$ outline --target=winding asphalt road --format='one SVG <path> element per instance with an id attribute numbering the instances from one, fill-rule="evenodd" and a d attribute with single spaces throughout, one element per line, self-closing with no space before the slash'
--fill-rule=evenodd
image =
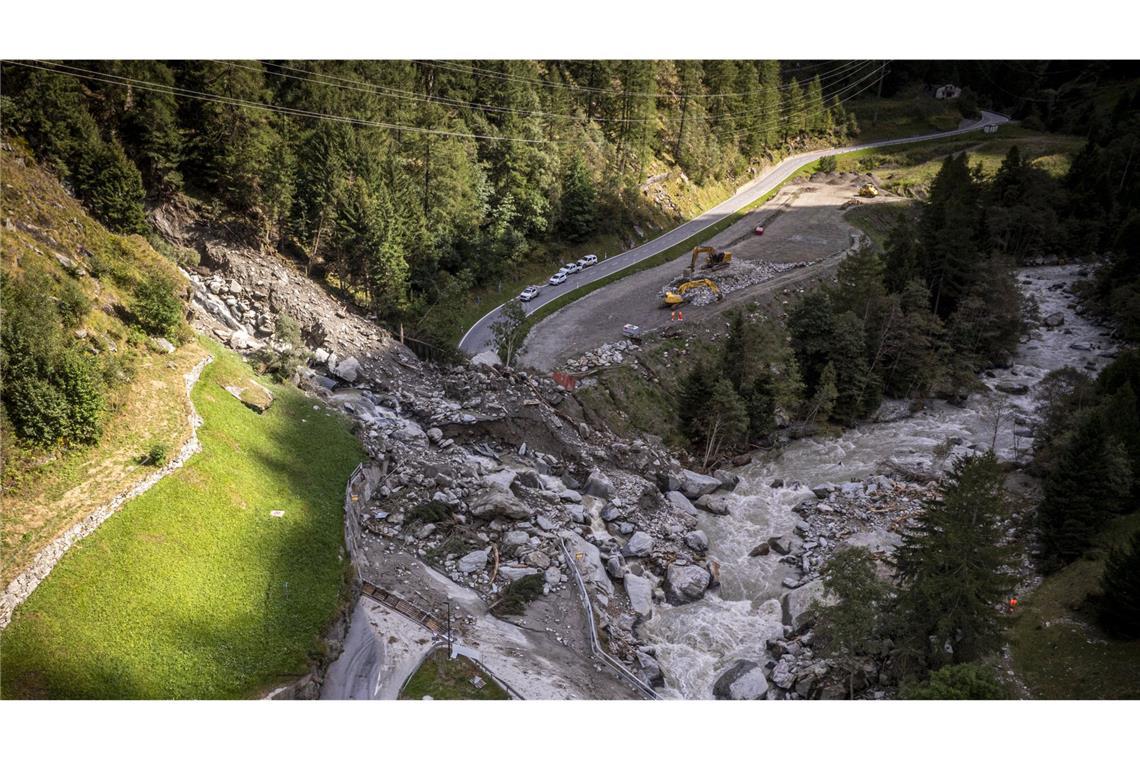
<path id="1" fill-rule="evenodd" d="M 1009 121 L 1009 117 L 984 110 L 980 119 L 963 127 L 947 131 L 809 152 L 790 156 L 775 166 L 766 174 L 751 181 L 738 190 L 735 195 L 689 221 L 642 245 L 608 258 L 591 267 L 569 277 L 565 284 L 558 286 L 542 285 L 538 296 L 522 306 L 528 315 L 559 296 L 638 263 L 679 243 L 748 205 L 773 189 L 802 167 L 824 156 L 839 155 L 868 148 L 884 147 L 943 138 L 975 131 L 992 124 L 1002 124 Z M 501 307 L 497 307 L 485 315 L 469 329 L 460 341 L 459 348 L 471 356 L 493 348 L 492 324 L 498 317 Z"/>

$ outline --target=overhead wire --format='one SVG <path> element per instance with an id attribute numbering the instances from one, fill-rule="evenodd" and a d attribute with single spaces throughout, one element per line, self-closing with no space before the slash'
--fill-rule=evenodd
<path id="1" fill-rule="evenodd" d="M 306 74 L 302 77 L 282 71 L 263 69 L 270 75 L 311 82 L 348 90 L 399 98 L 422 103 L 430 103 L 459 108 L 498 113 L 509 113 L 540 118 L 562 119 L 586 123 L 592 121 L 602 123 L 641 123 L 657 121 L 655 117 L 615 118 L 545 111 L 535 111 L 503 107 L 408 91 L 364 81 L 309 70 L 276 62 L 263 61 L 261 65 Z M 712 114 L 706 118 L 713 122 L 731 118 L 735 115 L 748 115 L 763 112 L 762 107 L 717 116 Z M 871 63 L 870 61 L 851 62 L 848 69 L 831 77 L 855 75 L 858 69 Z M 227 65 L 250 69 L 255 68 L 238 62 L 218 61 Z"/>

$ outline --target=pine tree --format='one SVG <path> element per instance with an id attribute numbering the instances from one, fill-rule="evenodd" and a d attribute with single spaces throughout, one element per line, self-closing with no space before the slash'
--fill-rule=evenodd
<path id="1" fill-rule="evenodd" d="M 919 672 L 953 663 L 968 662 L 993 651 L 1000 642 L 999 608 L 1014 584 L 1009 569 L 1013 551 L 1005 542 L 1003 522 L 1007 513 L 1000 466 L 994 452 L 958 459 L 938 487 L 942 498 L 928 501 L 913 530 L 907 531 L 895 558 L 899 582 L 897 634 L 900 651 Z"/>
<path id="2" fill-rule="evenodd" d="M 750 383 L 741 389 L 740 394 L 744 401 L 747 410 L 749 423 L 748 428 L 748 440 L 758 440 L 770 435 L 775 431 L 776 425 L 775 415 L 776 405 L 775 392 L 773 379 L 768 371 L 761 371 Z"/>
<path id="3" fill-rule="evenodd" d="M 699 420 L 705 416 L 708 403 L 713 391 L 713 374 L 703 362 L 697 362 L 683 380 L 678 399 L 678 416 L 682 434 L 691 441 L 695 442 L 700 435 Z"/>
<path id="4" fill-rule="evenodd" d="M 908 215 L 900 214 L 896 222 L 892 227 L 885 244 L 884 282 L 889 292 L 896 293 L 902 292 L 914 278 L 921 276 L 919 268 L 919 242 L 915 225 Z"/>
<path id="5" fill-rule="evenodd" d="M 1044 498 L 1038 510 L 1042 557 L 1052 566 L 1077 559 L 1091 545 L 1094 538 L 1110 517 L 1122 508 L 1130 491 L 1132 474 L 1127 455 L 1122 446 L 1112 437 L 1104 434 L 1101 418 L 1094 413 L 1086 413 L 1078 420 L 1069 440 L 1063 444 L 1052 471 L 1045 477 Z"/>
<path id="6" fill-rule="evenodd" d="M 811 408 L 808 416 L 812 419 L 817 419 L 824 423 L 831 418 L 838 395 L 837 384 L 837 374 L 833 363 L 827 362 L 820 375 L 815 393 L 811 401 Z"/>
<path id="7" fill-rule="evenodd" d="M 807 130 L 817 135 L 830 131 L 829 114 L 824 102 L 820 79 L 817 74 L 809 83 L 806 93 L 805 101 L 806 113 L 805 121 Z"/>
<path id="8" fill-rule="evenodd" d="M 873 412 L 881 402 L 881 389 L 878 378 L 870 372 L 866 355 L 866 341 L 863 321 L 849 311 L 835 317 L 835 330 L 831 347 L 828 355 L 836 373 L 836 398 L 831 418 L 844 425 L 851 425 L 857 420 Z"/>
<path id="9" fill-rule="evenodd" d="M 559 221 L 559 231 L 570 243 L 580 243 L 586 240 L 596 231 L 596 195 L 589 169 L 579 157 L 574 157 L 563 179 Z"/>
<path id="10" fill-rule="evenodd" d="M 698 434 L 698 442 L 703 449 L 702 466 L 707 467 L 719 457 L 722 447 L 733 448 L 743 443 L 749 428 L 749 416 L 745 404 L 727 379 L 721 378 L 715 382 L 702 415 L 693 421 L 693 425 Z"/>
<path id="11" fill-rule="evenodd" d="M 944 318 L 953 312 L 967 289 L 976 279 L 976 266 L 981 257 L 973 234 L 977 226 L 979 214 L 979 195 L 975 180 L 969 169 L 965 152 L 946 158 L 931 185 L 929 200 L 923 209 L 920 227 L 920 265 L 932 293 L 935 312 Z"/>
<path id="12" fill-rule="evenodd" d="M 763 145 L 768 148 L 774 147 L 778 142 L 780 138 L 782 98 L 780 84 L 780 65 L 778 61 L 766 60 L 759 63 L 759 74 L 761 91 L 759 102 L 760 109 L 759 127 L 761 131 Z"/>
<path id="13" fill-rule="evenodd" d="M 789 313 L 787 323 L 793 349 L 809 395 L 814 393 L 822 370 L 829 360 L 836 330 L 833 312 L 829 296 L 824 291 L 813 291 L 806 294 Z"/>
<path id="14" fill-rule="evenodd" d="M 1101 580 L 1101 593 L 1094 600 L 1101 625 L 1110 634 L 1127 639 L 1140 639 L 1140 531 L 1133 534 L 1129 543 L 1113 549 L 1107 560 Z"/>
<path id="15" fill-rule="evenodd" d="M 865 322 L 872 317 L 875 310 L 882 308 L 882 302 L 886 295 L 886 289 L 884 285 L 884 263 L 873 245 L 863 245 L 857 251 L 843 259 L 837 270 L 837 284 L 831 295 L 831 300 L 836 313 L 850 311 Z"/>
<path id="16" fill-rule="evenodd" d="M 815 602 L 817 622 L 813 630 L 818 651 L 831 660 L 848 675 L 849 696 L 854 697 L 853 678 L 862 666 L 861 655 L 872 641 L 880 628 L 889 592 L 889 585 L 878 578 L 873 557 L 865 547 L 847 547 L 837 549 L 820 570 L 824 593 L 835 600 L 833 604 L 825 605 Z"/>
<path id="17" fill-rule="evenodd" d="M 803 134 L 807 128 L 807 118 L 805 97 L 798 80 L 793 78 L 787 90 L 786 99 L 787 109 L 784 132 L 785 139 L 795 138 Z"/>

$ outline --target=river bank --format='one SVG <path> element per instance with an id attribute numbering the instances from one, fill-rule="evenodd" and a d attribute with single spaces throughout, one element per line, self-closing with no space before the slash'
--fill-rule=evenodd
<path id="1" fill-rule="evenodd" d="M 780 681 L 779 663 L 797 660 L 797 654 L 771 652 L 767 642 L 792 635 L 796 616 L 806 605 L 820 565 L 835 546 L 858 542 L 886 555 L 894 549 L 908 509 L 918 509 L 923 485 L 905 482 L 899 472 L 935 477 L 957 456 L 994 448 L 1000 459 L 1018 466 L 1030 457 L 1037 414 L 1037 386 L 1049 371 L 1070 365 L 1094 375 L 1114 357 L 1117 347 L 1106 331 L 1084 316 L 1071 290 L 1072 283 L 1090 274 L 1086 268 L 1070 265 L 1019 270 L 1017 279 L 1025 294 L 1035 300 L 1042 319 L 1024 339 L 1009 367 L 987 371 L 982 378 L 989 391 L 972 396 L 963 407 L 936 400 L 912 415 L 902 402 L 886 402 L 875 422 L 866 423 L 833 438 L 798 439 L 780 451 L 734 471 L 742 481 L 727 499 L 728 515 L 701 514 L 698 519 L 721 569 L 721 589 L 697 602 L 676 607 L 662 605 L 642 629 L 656 651 L 666 677 L 666 694 L 681 698 L 712 698 L 716 679 L 739 660 L 758 663 Z M 791 551 L 751 556 L 774 537 Z M 786 688 L 772 689 L 769 696 L 800 695 L 789 682 Z M 891 520 L 869 519 L 889 515 Z M 898 509 L 886 510 L 887 501 Z"/>

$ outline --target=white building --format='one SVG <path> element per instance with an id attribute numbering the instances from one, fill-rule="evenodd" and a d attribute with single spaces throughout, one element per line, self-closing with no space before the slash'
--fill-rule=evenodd
<path id="1" fill-rule="evenodd" d="M 936 87 L 934 93 L 934 97 L 939 100 L 946 99 L 955 99 L 959 97 L 961 93 L 961 88 L 951 84 L 946 84 L 941 86 Z"/>

